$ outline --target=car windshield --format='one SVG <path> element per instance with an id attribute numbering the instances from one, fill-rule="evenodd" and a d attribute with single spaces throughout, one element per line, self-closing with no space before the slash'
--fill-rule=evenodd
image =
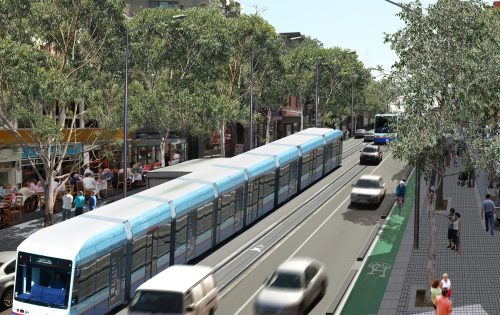
<path id="1" fill-rule="evenodd" d="M 359 129 L 355 131 L 358 133 L 363 133 L 366 131 L 363 129 Z"/>
<path id="2" fill-rule="evenodd" d="M 23 302 L 38 305 L 62 309 L 66 309 L 68 306 L 72 262 L 70 260 L 66 260 L 20 252 L 17 261 L 17 268 L 14 299 Z"/>
<path id="3" fill-rule="evenodd" d="M 146 291 L 138 290 L 132 300 L 130 306 L 130 310 L 133 311 L 148 313 L 173 313 L 178 314 L 183 313 L 183 297 L 181 293 L 173 292 L 151 291 Z"/>
<path id="4" fill-rule="evenodd" d="M 301 279 L 300 275 L 295 273 L 291 273 L 279 272 L 274 275 L 270 282 L 269 286 L 273 288 L 292 289 L 297 289 L 301 288 Z"/>
<path id="5" fill-rule="evenodd" d="M 356 187 L 361 188 L 379 188 L 379 185 L 377 180 L 367 179 L 361 179 L 356 183 Z"/>
<path id="6" fill-rule="evenodd" d="M 372 153 L 377 152 L 377 147 L 370 147 L 368 146 L 364 148 L 363 151 L 364 152 Z"/>

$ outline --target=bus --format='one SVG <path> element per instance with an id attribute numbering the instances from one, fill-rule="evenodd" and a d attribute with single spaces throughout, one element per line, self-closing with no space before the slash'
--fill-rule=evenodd
<path id="1" fill-rule="evenodd" d="M 393 113 L 386 113 L 384 114 L 379 114 L 375 115 L 374 138 L 374 143 L 383 144 L 387 143 L 390 141 L 397 139 L 397 129 L 399 121 L 400 115 Z"/>

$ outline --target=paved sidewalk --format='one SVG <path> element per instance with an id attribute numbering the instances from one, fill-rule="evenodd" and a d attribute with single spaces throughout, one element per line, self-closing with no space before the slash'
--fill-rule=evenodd
<path id="1" fill-rule="evenodd" d="M 437 211 L 437 268 L 438 280 L 443 273 L 448 273 L 452 284 L 453 314 L 500 314 L 500 293 L 498 285 L 500 281 L 500 231 L 497 230 L 494 237 L 487 234 L 480 216 L 482 196 L 478 190 L 486 191 L 484 187 L 477 187 L 457 186 L 457 175 L 452 175 L 445 178 L 444 185 L 444 198 L 448 200 L 448 209 L 453 206 L 461 215 L 463 227 L 461 239 L 461 253 L 454 252 L 447 248 L 447 211 Z M 416 290 L 427 289 L 426 276 L 427 249 L 429 242 L 429 219 L 427 213 L 420 212 L 420 248 L 412 251 L 413 241 L 413 213 L 411 216 L 396 263 L 398 267 L 394 269 L 377 314 L 434 314 L 432 307 L 415 307 Z M 449 168 L 446 174 L 453 174 L 458 172 L 459 168 Z M 424 181 L 421 187 L 421 197 L 425 198 L 426 194 Z M 479 185 L 483 184 L 478 180 Z"/>
<path id="2" fill-rule="evenodd" d="M 44 223 L 43 210 L 36 212 L 29 212 L 23 215 L 24 221 L 25 222 L 0 230 L 0 251 L 15 251 L 20 243 L 30 235 L 42 228 Z M 97 207 L 99 207 L 118 200 L 123 197 L 123 193 L 118 193 L 105 198 L 99 199 L 97 202 Z M 62 221 L 62 212 L 54 213 L 54 225 Z M 138 188 L 128 191 L 128 195 L 132 195 L 146 189 L 146 185 Z"/>

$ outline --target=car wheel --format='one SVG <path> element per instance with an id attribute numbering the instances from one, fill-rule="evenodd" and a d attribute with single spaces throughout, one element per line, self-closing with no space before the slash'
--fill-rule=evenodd
<path id="1" fill-rule="evenodd" d="M 298 314 L 303 315 L 305 315 L 306 314 L 304 305 L 302 303 L 299 307 Z"/>
<path id="2" fill-rule="evenodd" d="M 326 281 L 323 281 L 321 285 L 320 295 L 319 293 L 320 300 L 322 298 L 326 295 L 326 287 L 327 289 Z"/>
<path id="3" fill-rule="evenodd" d="M 6 289 L 2 297 L 2 306 L 7 309 L 8 309 L 12 307 L 13 299 L 13 288 L 11 287 Z"/>

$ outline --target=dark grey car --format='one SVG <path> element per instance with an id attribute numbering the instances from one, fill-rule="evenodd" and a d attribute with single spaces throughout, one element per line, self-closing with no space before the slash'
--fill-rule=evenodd
<path id="1" fill-rule="evenodd" d="M 382 151 L 380 146 L 374 145 L 366 145 L 360 152 L 360 164 L 369 163 L 374 163 L 379 164 L 382 160 Z"/>
<path id="2" fill-rule="evenodd" d="M 16 251 L 6 251 L 4 252 L 0 252 L 0 293 L 2 298 L 1 302 L 3 309 L 12 307 L 13 297 L 13 292 L 15 273 Z"/>
<path id="3" fill-rule="evenodd" d="M 355 132 L 354 137 L 357 138 L 363 138 L 366 132 L 366 130 L 364 129 L 356 129 Z"/>

